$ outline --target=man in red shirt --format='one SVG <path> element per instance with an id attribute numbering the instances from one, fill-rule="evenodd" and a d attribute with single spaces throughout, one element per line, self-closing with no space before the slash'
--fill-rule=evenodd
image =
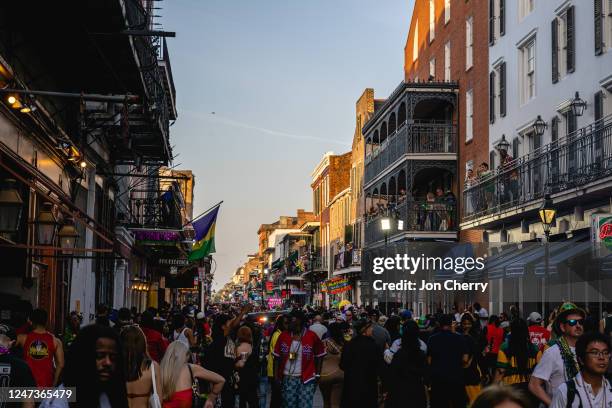
<path id="1" fill-rule="evenodd" d="M 146 338 L 148 353 L 152 359 L 159 363 L 161 360 L 168 346 L 168 341 L 164 338 L 160 332 L 155 329 L 155 324 L 153 314 L 148 311 L 144 311 L 141 316 L 141 328 Z"/>
<path id="2" fill-rule="evenodd" d="M 312 407 L 316 384 L 321 375 L 322 359 L 326 353 L 322 342 L 316 334 L 305 327 L 306 318 L 303 312 L 295 309 L 290 316 L 289 330 L 280 334 L 274 349 L 276 380 L 281 382 L 281 392 L 284 408 L 308 408 Z"/>
<path id="3" fill-rule="evenodd" d="M 64 365 L 64 356 L 63 347 L 61 341 L 52 334 L 46 330 L 48 315 L 46 311 L 42 309 L 35 309 L 32 313 L 30 318 L 33 328 L 30 333 L 19 335 L 17 339 L 17 345 L 23 348 L 23 355 L 24 359 L 30 368 L 38 387 L 52 387 L 57 384 L 60 375 Z"/>
<path id="4" fill-rule="evenodd" d="M 529 324 L 528 330 L 529 332 L 531 342 L 538 347 L 540 351 L 544 351 L 544 347 L 550 339 L 550 332 L 545 328 L 541 326 L 542 320 L 542 316 L 537 312 L 532 312 L 529 316 L 527 320 Z"/>

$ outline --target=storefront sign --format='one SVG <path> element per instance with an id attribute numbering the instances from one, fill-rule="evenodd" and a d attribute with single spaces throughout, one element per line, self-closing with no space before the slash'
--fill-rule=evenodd
<path id="1" fill-rule="evenodd" d="M 598 253 L 602 246 L 602 245 L 609 250 L 612 250 L 612 214 L 598 214 L 592 215 L 591 230 L 592 238 L 592 242 L 596 245 L 596 249 Z M 602 256 L 608 255 L 606 254 L 598 254 Z"/>
<path id="2" fill-rule="evenodd" d="M 282 300 L 281 298 L 274 297 L 272 298 L 268 298 L 267 300 L 269 309 L 270 308 L 278 307 L 282 305 Z"/>
<path id="3" fill-rule="evenodd" d="M 141 244 L 146 245 L 174 245 L 178 242 L 183 240 L 182 239 L 180 232 L 176 230 L 148 230 L 141 229 L 137 230 L 133 230 L 134 235 L 136 240 Z"/>
<path id="4" fill-rule="evenodd" d="M 347 278 L 343 277 L 336 277 L 325 281 L 322 285 L 322 292 L 326 292 L 330 294 L 336 294 L 345 292 L 351 290 L 352 288 Z"/>
<path id="5" fill-rule="evenodd" d="M 159 258 L 158 261 L 158 265 L 161 266 L 188 266 L 190 263 L 188 259 L 172 258 Z"/>

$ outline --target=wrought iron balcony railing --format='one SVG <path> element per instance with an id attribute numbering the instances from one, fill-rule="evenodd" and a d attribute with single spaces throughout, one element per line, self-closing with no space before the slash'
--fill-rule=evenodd
<path id="1" fill-rule="evenodd" d="M 361 266 L 361 249 L 349 249 L 339 253 L 334 256 L 334 270 L 339 270 L 351 267 L 352 266 Z"/>
<path id="2" fill-rule="evenodd" d="M 450 123 L 446 121 L 415 121 L 409 124 L 404 123 L 379 146 L 375 147 L 371 153 L 366 155 L 365 164 L 365 180 L 366 182 L 372 179 L 403 155 L 412 153 L 417 154 L 430 154 L 453 153 L 457 153 L 457 127 L 455 123 Z"/>
<path id="3" fill-rule="evenodd" d="M 392 223 L 393 229 L 387 232 L 387 236 L 391 237 L 397 234 L 410 232 L 415 233 L 426 232 L 430 233 L 445 232 L 457 232 L 457 206 L 455 200 L 445 200 L 440 202 L 418 201 L 405 201 L 390 211 L 395 212 L 397 217 L 393 219 L 397 221 Z M 381 219 L 386 216 L 383 212 L 366 215 L 365 236 L 366 243 L 370 243 L 380 241 L 385 238 L 385 231 L 382 230 Z M 404 222 L 403 230 L 398 229 L 396 223 L 399 219 Z"/>
<path id="4" fill-rule="evenodd" d="M 462 214 L 463 221 L 470 221 L 485 216 L 498 213 L 512 208 L 525 205 L 535 200 L 541 200 L 545 193 L 556 193 L 612 176 L 612 116 L 608 116 L 563 138 L 546 145 L 533 152 L 514 160 L 510 163 L 499 167 L 465 188 L 463 195 L 464 202 Z"/>

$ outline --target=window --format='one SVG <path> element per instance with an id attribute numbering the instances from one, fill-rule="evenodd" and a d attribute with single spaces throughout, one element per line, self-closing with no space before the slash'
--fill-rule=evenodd
<path id="1" fill-rule="evenodd" d="M 435 36 L 435 9 L 434 0 L 429 0 L 429 40 L 430 42 L 434 40 Z"/>
<path id="2" fill-rule="evenodd" d="M 505 34 L 505 0 L 489 0 L 489 44 L 493 45 L 497 39 Z"/>
<path id="3" fill-rule="evenodd" d="M 466 21 L 466 70 L 470 69 L 473 64 L 473 18 L 469 17 Z"/>
<path id="4" fill-rule="evenodd" d="M 430 79 L 435 79 L 435 66 L 436 62 L 435 58 L 432 58 L 429 62 L 429 73 Z"/>
<path id="5" fill-rule="evenodd" d="M 450 0 L 444 0 L 444 20 L 445 24 L 449 22 L 450 18 Z"/>
<path id="6" fill-rule="evenodd" d="M 473 92 L 471 88 L 470 90 L 466 91 L 466 130 L 465 141 L 467 142 L 473 139 Z"/>
<path id="7" fill-rule="evenodd" d="M 535 38 L 529 40 L 520 48 L 521 70 L 521 79 L 519 82 L 521 98 L 521 103 L 523 104 L 534 98 L 536 93 L 536 84 L 535 71 L 536 67 L 535 54 Z"/>
<path id="8" fill-rule="evenodd" d="M 520 153 L 519 152 L 519 139 L 520 138 L 516 137 L 512 140 L 512 157 L 514 158 L 518 158 Z"/>
<path id="9" fill-rule="evenodd" d="M 496 111 L 496 102 L 495 104 L 496 96 L 496 75 L 495 71 L 491 71 L 489 75 L 489 111 L 490 115 L 489 119 L 491 124 L 495 123 Z"/>
<path id="10" fill-rule="evenodd" d="M 496 152 L 493 150 L 491 150 L 489 156 L 489 168 L 490 170 L 494 170 L 496 167 Z"/>
<path id="11" fill-rule="evenodd" d="M 446 81 L 450 81 L 451 79 L 451 46 L 450 42 L 445 43 L 444 52 L 444 80 Z"/>
<path id="12" fill-rule="evenodd" d="M 490 122 L 494 123 L 496 116 L 505 117 L 506 113 L 506 62 L 505 61 L 496 65 L 490 75 L 489 83 L 490 91 L 489 99 L 490 115 Z"/>
<path id="13" fill-rule="evenodd" d="M 532 12 L 534 8 L 534 4 L 535 0 L 519 0 L 519 19 L 521 20 L 523 19 Z"/>
<path id="14" fill-rule="evenodd" d="M 551 66 L 552 70 L 552 83 L 556 83 L 561 78 L 574 71 L 575 63 L 575 49 L 574 9 L 572 5 L 554 18 L 551 24 L 551 43 L 552 62 Z"/>
<path id="15" fill-rule="evenodd" d="M 415 23 L 415 26 L 413 38 L 413 62 L 417 60 L 419 51 L 418 36 L 419 27 L 418 26 L 418 18 Z"/>

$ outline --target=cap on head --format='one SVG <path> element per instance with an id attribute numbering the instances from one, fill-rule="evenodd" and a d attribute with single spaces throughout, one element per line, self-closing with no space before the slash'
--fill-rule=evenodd
<path id="1" fill-rule="evenodd" d="M 199 320 L 204 319 L 205 315 L 204 312 L 200 311 L 196 316 L 197 319 Z"/>
<path id="2" fill-rule="evenodd" d="M 538 323 L 538 324 L 542 322 L 542 316 L 537 312 L 533 312 L 528 316 L 527 321 L 533 323 Z"/>
<path id="3" fill-rule="evenodd" d="M 406 320 L 412 319 L 412 314 L 410 310 L 403 310 L 400 315 L 401 319 Z"/>

